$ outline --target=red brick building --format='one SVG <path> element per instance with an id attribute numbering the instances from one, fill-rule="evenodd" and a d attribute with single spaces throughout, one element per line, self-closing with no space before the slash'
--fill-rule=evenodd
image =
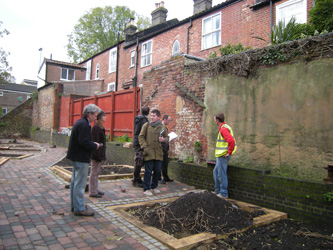
<path id="1" fill-rule="evenodd" d="M 216 52 L 219 56 L 219 48 L 228 44 L 234 45 L 240 43 L 245 47 L 257 48 L 267 46 L 271 29 L 279 20 L 283 20 L 287 23 L 293 15 L 299 23 L 305 23 L 308 19 L 308 13 L 312 6 L 312 1 L 308 0 L 262 0 L 230 0 L 212 7 L 212 0 L 193 0 L 193 15 L 181 21 L 174 19 L 166 21 L 167 11 L 163 2 L 156 4 L 156 8 L 152 13 L 152 27 L 136 33 L 136 28 L 132 22 L 128 24 L 125 30 L 126 39 L 98 53 L 80 64 L 87 68 L 86 75 L 86 80 L 103 79 L 103 91 L 120 90 L 135 86 L 139 86 L 142 82 L 144 72 L 151 70 L 162 62 L 169 59 L 174 55 L 185 54 L 203 59 L 208 58 L 211 53 Z M 266 39 L 267 43 L 253 37 L 260 37 Z"/>

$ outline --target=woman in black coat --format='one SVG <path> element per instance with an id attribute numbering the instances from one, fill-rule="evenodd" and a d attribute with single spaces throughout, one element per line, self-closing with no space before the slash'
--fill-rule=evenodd
<path id="1" fill-rule="evenodd" d="M 100 170 L 102 163 L 102 162 L 106 160 L 106 141 L 104 123 L 106 120 L 106 116 L 104 111 L 102 111 L 97 115 L 97 120 L 95 124 L 92 129 L 92 140 L 95 142 L 102 144 L 98 149 L 92 152 L 91 157 L 91 168 L 89 180 L 89 196 L 92 197 L 97 198 L 101 198 L 104 194 L 104 192 L 98 190 L 98 174 Z"/>

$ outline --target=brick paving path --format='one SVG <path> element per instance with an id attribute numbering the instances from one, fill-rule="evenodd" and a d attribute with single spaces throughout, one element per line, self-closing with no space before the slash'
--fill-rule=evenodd
<path id="1" fill-rule="evenodd" d="M 194 189 L 179 182 L 174 182 L 164 185 L 160 185 L 161 194 L 153 197 L 147 197 L 143 195 L 142 189 L 131 187 L 131 179 L 126 179 L 110 181 L 103 181 L 99 182 L 99 188 L 106 193 L 102 199 L 89 198 L 85 193 L 85 203 L 96 212 L 94 217 L 85 217 L 75 216 L 70 211 L 70 205 L 69 190 L 64 187 L 67 183 L 52 172 L 49 167 L 53 165 L 64 157 L 67 149 L 63 148 L 53 148 L 49 145 L 30 141 L 21 141 L 26 144 L 41 148 L 42 152 L 34 152 L 33 156 L 19 160 L 11 159 L 0 166 L 0 249 L 78 249 L 82 250 L 89 249 L 134 249 L 138 250 L 149 249 L 169 249 L 158 241 L 118 216 L 106 207 L 116 205 L 178 196 Z M 121 192 L 120 188 L 126 188 L 126 193 Z"/>

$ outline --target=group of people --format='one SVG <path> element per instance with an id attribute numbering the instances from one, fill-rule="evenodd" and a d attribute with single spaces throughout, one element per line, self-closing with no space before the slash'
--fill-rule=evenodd
<path id="1" fill-rule="evenodd" d="M 71 211 L 78 216 L 93 216 L 94 212 L 89 210 L 84 204 L 84 192 L 86 185 L 88 174 L 89 164 L 91 160 L 91 168 L 89 180 L 89 197 L 100 198 L 105 194 L 98 189 L 98 173 L 101 167 L 102 162 L 106 160 L 106 141 L 104 123 L 106 120 L 105 112 L 97 106 L 93 104 L 88 104 L 83 111 L 83 117 L 76 121 L 72 129 L 67 155 L 67 158 L 72 161 L 73 168 L 70 189 Z M 168 161 L 169 139 L 168 130 L 167 126 L 171 120 L 170 116 L 164 115 L 161 122 L 161 112 L 156 109 L 152 110 L 150 114 L 150 122 L 148 121 L 149 107 L 146 106 L 142 108 L 142 115 L 138 115 L 134 120 L 134 137 L 133 144 L 135 152 L 135 161 L 133 175 L 133 186 L 143 188 L 144 195 L 151 196 L 160 192 L 157 188 L 159 184 L 164 184 L 172 181 L 168 175 Z M 215 192 L 217 196 L 227 198 L 228 196 L 228 188 L 227 165 L 231 156 L 236 150 L 237 146 L 234 137 L 233 130 L 224 121 L 224 113 L 219 113 L 214 116 L 214 120 L 218 128 L 218 133 L 215 153 L 216 161 L 216 165 L 213 171 L 213 175 L 215 183 Z M 143 182 L 140 173 L 143 166 L 145 167 Z M 96 122 L 91 130 L 91 123 L 96 121 Z"/>

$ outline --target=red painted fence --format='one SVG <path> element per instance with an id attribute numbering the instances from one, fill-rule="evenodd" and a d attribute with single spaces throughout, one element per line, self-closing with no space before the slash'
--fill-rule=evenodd
<path id="1" fill-rule="evenodd" d="M 135 117 L 140 113 L 140 88 L 136 87 L 131 89 L 108 93 L 91 97 L 75 99 L 71 96 L 61 98 L 60 112 L 59 131 L 67 127 L 71 127 L 78 119 L 82 117 L 82 112 L 84 107 L 89 104 L 94 104 L 101 108 L 106 114 L 107 119 L 105 123 L 106 134 L 110 134 L 110 139 L 112 140 L 114 136 L 123 136 L 126 134 L 133 139 L 134 124 L 133 122 Z"/>

